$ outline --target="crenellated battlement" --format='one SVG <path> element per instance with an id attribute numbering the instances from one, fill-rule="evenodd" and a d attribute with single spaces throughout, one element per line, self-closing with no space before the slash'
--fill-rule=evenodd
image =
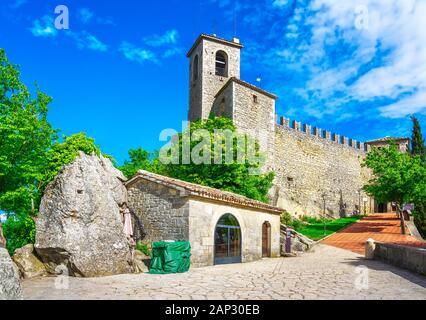
<path id="1" fill-rule="evenodd" d="M 312 137 L 316 137 L 328 141 L 333 142 L 340 145 L 355 149 L 361 152 L 370 152 L 370 145 L 358 141 L 354 139 L 324 130 L 318 127 L 314 127 L 308 124 L 299 122 L 295 120 L 291 121 L 289 118 L 283 117 L 279 117 L 279 121 L 278 125 L 287 128 L 294 130 L 298 132 L 306 134 Z"/>

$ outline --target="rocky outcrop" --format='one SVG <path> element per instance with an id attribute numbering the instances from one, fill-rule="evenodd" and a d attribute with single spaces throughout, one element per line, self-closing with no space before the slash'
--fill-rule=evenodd
<path id="1" fill-rule="evenodd" d="M 19 300 L 23 299 L 22 289 L 19 278 L 19 274 L 12 261 L 6 249 L 0 247 L 0 300 Z"/>
<path id="2" fill-rule="evenodd" d="M 282 224 L 280 229 L 281 235 L 280 233 L 281 255 L 298 255 L 312 250 L 316 243 L 316 242 L 312 240 L 290 228 Z M 289 231 L 291 235 L 291 253 L 286 252 L 286 245 L 287 231 Z"/>
<path id="3" fill-rule="evenodd" d="M 90 156 L 80 153 L 79 157 L 72 163 L 64 167 L 52 183 L 46 188 L 40 207 L 39 215 L 36 220 L 36 241 L 35 248 L 44 263 L 48 264 L 51 269 L 55 270 L 57 266 L 63 265 L 67 267 L 70 275 L 76 276 L 91 277 L 110 275 L 133 272 L 131 249 L 123 230 L 120 208 L 127 200 L 127 192 L 122 182 L 126 179 L 120 171 L 114 168 L 110 160 L 104 157 Z"/>
<path id="4" fill-rule="evenodd" d="M 140 273 L 144 273 L 149 272 L 149 266 L 151 258 L 140 251 L 139 250 L 135 250 L 134 252 L 133 263 L 134 261 L 135 272 Z"/>
<path id="5" fill-rule="evenodd" d="M 19 270 L 21 277 L 25 279 L 28 279 L 36 277 L 43 276 L 47 275 L 48 273 L 45 266 L 38 258 L 34 253 L 34 247 L 32 244 L 28 244 L 28 245 L 16 250 L 12 258 Z"/>

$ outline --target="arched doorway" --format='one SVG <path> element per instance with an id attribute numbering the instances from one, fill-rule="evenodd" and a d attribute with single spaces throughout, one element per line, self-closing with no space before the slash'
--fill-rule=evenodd
<path id="1" fill-rule="evenodd" d="M 242 244 L 241 235 L 241 229 L 237 219 L 233 215 L 229 214 L 224 214 L 219 220 L 216 226 L 215 231 L 214 258 L 214 264 L 220 264 L 241 263 L 241 248 Z"/>
<path id="2" fill-rule="evenodd" d="M 269 222 L 267 221 L 263 223 L 262 228 L 262 257 L 271 257 L 271 226 Z"/>

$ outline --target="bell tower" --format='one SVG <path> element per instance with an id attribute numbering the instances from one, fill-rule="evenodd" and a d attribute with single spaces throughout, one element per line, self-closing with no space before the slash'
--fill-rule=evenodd
<path id="1" fill-rule="evenodd" d="M 231 78 L 240 78 L 240 49 L 243 48 L 238 39 L 235 38 L 231 41 L 208 35 L 202 34 L 197 39 L 192 47 L 187 54 L 189 61 L 189 106 L 188 121 L 195 121 L 201 119 L 207 119 L 210 114 L 216 94 L 227 82 Z"/>

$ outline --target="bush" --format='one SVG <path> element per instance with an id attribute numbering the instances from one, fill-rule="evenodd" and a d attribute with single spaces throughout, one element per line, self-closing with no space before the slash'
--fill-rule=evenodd
<path id="1" fill-rule="evenodd" d="M 282 212 L 280 219 L 282 225 L 283 224 L 287 226 L 290 226 L 292 224 L 293 220 L 292 216 L 291 215 L 291 214 L 286 211 L 285 210 L 283 214 Z"/>
<path id="2" fill-rule="evenodd" d="M 35 237 L 36 231 L 35 224 L 33 220 L 29 215 L 25 214 L 21 214 L 17 215 L 16 214 L 9 217 L 3 225 L 4 236 L 7 242 L 6 247 L 10 255 L 13 256 L 15 250 L 23 247 L 28 244 L 33 244 L 35 241 Z"/>
<path id="3" fill-rule="evenodd" d="M 142 242 L 138 242 L 136 245 L 136 250 L 138 250 L 145 254 L 147 256 L 151 256 L 151 253 L 150 244 Z"/>
<path id="4" fill-rule="evenodd" d="M 422 236 L 424 238 L 426 238 L 426 203 L 419 203 L 421 204 L 416 204 L 413 214 L 415 224 L 419 232 Z"/>

